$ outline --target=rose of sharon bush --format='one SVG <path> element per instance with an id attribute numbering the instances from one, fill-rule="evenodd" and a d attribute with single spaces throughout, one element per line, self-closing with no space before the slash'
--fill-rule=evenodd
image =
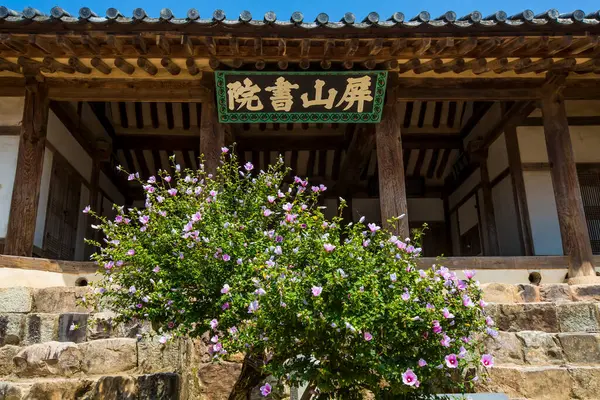
<path id="1" fill-rule="evenodd" d="M 394 395 L 416 395 L 443 390 L 463 391 L 474 378 L 473 367 L 494 365 L 492 356 L 479 354 L 483 334 L 495 334 L 491 318 L 484 315 L 480 289 L 471 271 L 465 271 L 465 280 L 442 266 L 418 271 L 415 262 L 421 250 L 408 239 L 399 238 L 371 222 L 344 225 L 340 216 L 327 221 L 318 205 L 318 195 L 327 188 L 313 185 L 298 177 L 286 180 L 286 171 L 281 160 L 267 171 L 255 171 L 251 162 L 239 167 L 235 156 L 224 147 L 222 164 L 214 177 L 201 170 L 183 171 L 175 164 L 172 175 L 164 171 L 144 182 L 134 173 L 128 177 L 139 182 L 146 194 L 145 209 L 116 207 L 118 215 L 112 220 L 101 218 L 98 227 L 106 237 L 94 256 L 103 275 L 97 290 L 99 300 L 119 312 L 121 320 L 142 319 L 151 321 L 161 336 L 161 343 L 179 335 L 197 337 L 210 331 L 209 349 L 215 361 L 241 351 L 256 369 L 246 368 L 255 378 L 238 381 L 258 383 L 261 377 L 272 376 L 281 384 L 298 385 L 307 381 L 318 398 L 358 398 L 365 388 L 379 397 Z M 259 389 L 264 396 L 276 396 L 276 388 L 267 383 Z"/>

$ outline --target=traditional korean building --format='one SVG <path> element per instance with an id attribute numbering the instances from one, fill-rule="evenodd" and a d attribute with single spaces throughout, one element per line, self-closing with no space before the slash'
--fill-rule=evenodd
<path id="1" fill-rule="evenodd" d="M 600 12 L 559 12 L 553 9 L 539 14 L 526 10 L 511 17 L 501 10 L 487 17 L 476 11 L 461 17 L 450 11 L 434 19 L 428 13 L 356 16 L 348 12 L 339 19 L 320 13 L 314 21 L 306 21 L 301 13 L 227 16 L 220 10 L 203 17 L 194 9 L 178 16 L 164 8 L 156 18 L 139 8 L 126 16 L 111 7 L 104 16 L 84 7 L 75 16 L 56 6 L 48 14 L 29 7 L 20 12 L 0 7 L 0 254 L 0 286 L 16 285 L 23 278 L 31 285 L 71 284 L 93 270 L 84 240 L 90 223 L 80 210 L 88 204 L 102 215 L 112 215 L 112 203 L 143 206 L 143 194 L 116 171 L 117 164 L 148 178 L 160 168 L 169 168 L 168 156 L 173 154 L 183 167 L 197 168 L 199 155 L 204 153 L 207 169 L 216 168 L 221 146 L 235 143 L 240 158 L 264 168 L 281 154 L 293 173 L 329 187 L 324 204 L 333 215 L 340 196 L 349 202 L 347 221 L 365 216 L 373 222 L 407 214 L 397 232 L 406 237 L 411 227 L 430 226 L 423 245 L 425 256 L 445 255 L 450 266 L 489 269 L 489 279 L 524 282 L 540 273 L 545 282 L 563 282 L 568 269 L 570 277 L 594 276 L 600 244 Z"/>

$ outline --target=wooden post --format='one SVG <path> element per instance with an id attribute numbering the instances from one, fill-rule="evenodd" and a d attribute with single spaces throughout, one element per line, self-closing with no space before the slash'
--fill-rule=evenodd
<path id="1" fill-rule="evenodd" d="M 534 256 L 534 251 L 529 214 L 525 188 L 524 178 L 516 127 L 512 126 L 507 126 L 504 131 L 506 145 L 508 157 L 509 168 L 513 189 L 514 202 L 517 213 L 518 223 L 518 232 L 519 232 L 522 254 L 526 256 Z"/>
<path id="2" fill-rule="evenodd" d="M 34 81 L 26 85 L 23 116 L 13 191 L 4 253 L 8 255 L 23 256 L 32 256 L 34 236 L 40 189 L 46 138 L 49 104 L 47 87 L 42 83 Z"/>
<path id="3" fill-rule="evenodd" d="M 220 161 L 221 148 L 224 144 L 224 140 L 222 132 L 219 126 L 215 104 L 214 91 L 211 90 L 211 94 L 208 101 L 202 103 L 201 107 L 202 111 L 201 115 L 200 134 L 200 152 L 204 158 L 204 169 L 209 174 L 215 174 Z"/>
<path id="4" fill-rule="evenodd" d="M 409 237 L 409 229 L 407 213 L 407 206 L 404 168 L 401 137 L 400 105 L 395 98 L 395 93 L 389 93 L 390 97 L 384 108 L 381 122 L 376 125 L 376 145 L 379 179 L 379 186 L 380 202 L 382 225 L 388 225 L 387 220 L 404 214 L 404 218 L 394 225 L 389 227 L 402 239 Z"/>
<path id="5" fill-rule="evenodd" d="M 494 208 L 492 190 L 487 163 L 488 155 L 487 149 L 485 150 L 481 150 L 479 168 L 480 166 L 481 181 L 481 185 L 483 197 L 483 217 L 486 227 L 486 233 L 488 245 L 487 256 L 495 256 L 499 255 L 499 247 Z"/>
<path id="6" fill-rule="evenodd" d="M 586 221 L 567 119 L 561 85 L 551 78 L 549 83 L 545 85 L 542 94 L 542 109 L 544 130 L 549 162 L 551 166 L 551 173 L 563 246 L 569 259 L 569 267 L 568 278 L 574 278 L 595 276 L 590 239 Z"/>

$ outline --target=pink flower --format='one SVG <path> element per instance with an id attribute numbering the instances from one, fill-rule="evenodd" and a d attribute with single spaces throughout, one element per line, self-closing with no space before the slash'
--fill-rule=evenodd
<path id="1" fill-rule="evenodd" d="M 149 222 L 149 218 L 151 217 L 144 215 L 146 216 L 143 216 L 139 217 L 139 221 L 141 224 L 145 225 Z"/>
<path id="2" fill-rule="evenodd" d="M 272 211 L 268 209 L 266 209 L 263 211 L 263 215 L 266 217 L 269 217 L 272 213 Z"/>
<path id="3" fill-rule="evenodd" d="M 283 210 L 287 211 L 291 211 L 292 209 L 292 205 L 291 203 L 287 203 L 282 206 Z"/>
<path id="4" fill-rule="evenodd" d="M 218 343 L 219 339 L 217 335 L 216 335 L 212 337 L 211 340 L 212 343 Z"/>
<path id="5" fill-rule="evenodd" d="M 492 355 L 488 354 L 484 354 L 481 358 L 481 364 L 485 367 L 493 367 L 494 365 L 494 360 Z"/>
<path id="6" fill-rule="evenodd" d="M 177 189 L 173 188 L 172 188 L 168 190 L 167 189 L 168 194 L 172 196 L 175 196 L 177 193 Z"/>
<path id="7" fill-rule="evenodd" d="M 229 151 L 230 150 L 226 147 L 222 147 L 221 150 L 223 154 L 227 154 Z"/>
<path id="8" fill-rule="evenodd" d="M 201 220 L 202 216 L 200 212 L 196 212 L 196 213 L 192 215 L 192 220 L 193 222 L 197 222 Z"/>
<path id="9" fill-rule="evenodd" d="M 251 162 L 247 162 L 244 166 L 244 168 L 245 168 L 247 172 L 249 172 L 254 169 L 254 167 L 252 163 Z"/>
<path id="10" fill-rule="evenodd" d="M 222 257 L 223 261 L 227 261 L 226 262 L 230 260 L 231 257 L 229 256 L 231 255 L 225 254 Z"/>
<path id="11" fill-rule="evenodd" d="M 336 247 L 337 246 L 327 243 L 325 245 L 324 243 L 324 248 L 326 252 L 332 252 Z"/>
<path id="12" fill-rule="evenodd" d="M 260 387 L 260 391 L 262 396 L 266 397 L 267 396 L 271 393 L 272 388 L 270 384 L 269 383 L 265 383 L 265 385 Z"/>
<path id="13" fill-rule="evenodd" d="M 224 310 L 226 310 L 230 308 L 230 304 L 227 302 L 223 304 L 221 308 Z"/>
<path id="14" fill-rule="evenodd" d="M 463 272 L 466 278 L 466 279 L 470 280 L 471 279 L 475 276 L 476 272 L 477 271 L 471 270 L 464 270 Z"/>
<path id="15" fill-rule="evenodd" d="M 168 339 L 167 338 L 166 336 L 161 336 L 158 341 L 160 342 L 158 343 L 164 344 L 166 343 Z"/>
<path id="16" fill-rule="evenodd" d="M 89 205 L 85 207 L 82 212 L 85 214 L 89 213 L 91 209 L 91 208 Z"/>
<path id="17" fill-rule="evenodd" d="M 314 286 L 313 286 L 311 290 L 314 297 L 319 297 L 322 292 L 322 287 Z"/>
<path id="18" fill-rule="evenodd" d="M 259 304 L 257 300 L 255 300 L 251 302 L 248 308 L 248 313 L 253 313 L 257 311 L 259 307 Z"/>
<path id="19" fill-rule="evenodd" d="M 373 337 L 369 332 L 365 332 L 364 334 L 364 338 L 366 341 L 370 341 L 374 338 Z"/>
<path id="20" fill-rule="evenodd" d="M 158 273 L 160 271 L 160 267 L 159 266 L 155 266 L 153 269 L 153 270 L 154 273 Z"/>
<path id="21" fill-rule="evenodd" d="M 269 203 L 274 203 L 275 199 L 275 197 L 273 196 L 267 196 L 267 199 Z"/>
<path id="22" fill-rule="evenodd" d="M 482 299 L 480 299 L 479 304 L 479 305 L 482 309 L 486 307 L 487 305 L 487 303 Z"/>
<path id="23" fill-rule="evenodd" d="M 463 301 L 463 305 L 466 307 L 473 307 L 474 305 L 474 304 L 468 295 L 463 295 L 462 299 Z"/>
<path id="24" fill-rule="evenodd" d="M 392 273 L 391 275 L 390 273 L 390 279 L 392 282 L 396 282 L 397 281 L 397 277 L 396 273 Z"/>
<path id="25" fill-rule="evenodd" d="M 418 378 L 417 376 L 411 369 L 407 369 L 403 374 L 402 372 L 402 379 L 404 384 L 410 386 L 416 386 L 414 385 L 418 382 Z"/>
<path id="26" fill-rule="evenodd" d="M 230 290 L 230 286 L 227 284 L 225 284 L 221 290 L 222 295 L 223 294 L 227 294 Z"/>
<path id="27" fill-rule="evenodd" d="M 442 311 L 442 313 L 443 317 L 447 319 L 451 319 L 455 317 L 454 316 L 452 313 L 451 314 L 447 308 L 444 308 Z"/>
<path id="28" fill-rule="evenodd" d="M 442 331 L 442 327 L 440 325 L 439 321 L 435 320 L 433 322 L 433 332 L 437 334 L 441 333 Z"/>
<path id="29" fill-rule="evenodd" d="M 446 356 L 445 357 L 445 361 L 448 368 L 457 368 L 458 364 L 458 360 L 456 355 L 455 354 L 451 354 Z"/>
<path id="30" fill-rule="evenodd" d="M 493 317 L 487 316 L 485 320 L 486 321 L 486 325 L 490 326 L 494 326 L 495 323 L 493 319 L 491 318 Z"/>
<path id="31" fill-rule="evenodd" d="M 155 176 L 150 176 L 147 182 L 150 183 L 155 183 L 156 181 L 156 180 Z"/>
<path id="32" fill-rule="evenodd" d="M 164 180 L 167 182 L 170 182 L 172 178 L 170 176 L 166 176 L 165 178 L 164 176 Z"/>
<path id="33" fill-rule="evenodd" d="M 217 319 L 212 319 L 214 320 L 211 320 L 209 324 L 210 324 L 211 329 L 213 329 L 213 330 L 217 328 L 219 323 Z"/>
<path id="34" fill-rule="evenodd" d="M 424 359 L 420 358 L 422 359 L 419 359 L 418 364 L 419 367 L 423 367 L 427 365 L 427 363 Z"/>
<path id="35" fill-rule="evenodd" d="M 402 300 L 407 301 L 410 299 L 410 294 L 406 289 L 405 291 L 401 296 Z"/>
<path id="36" fill-rule="evenodd" d="M 364 248 L 365 247 L 368 247 L 370 243 L 370 240 L 366 239 L 368 240 L 364 240 L 362 244 Z"/>
<path id="37" fill-rule="evenodd" d="M 369 230 L 373 233 L 374 233 L 381 229 L 380 227 L 373 223 L 369 223 L 368 226 Z"/>
<path id="38" fill-rule="evenodd" d="M 464 359 L 467 355 L 467 350 L 463 347 L 465 346 L 461 346 L 460 349 L 458 356 L 458 358 Z"/>
<path id="39" fill-rule="evenodd" d="M 135 250 L 133 249 L 129 249 L 126 254 L 129 256 L 133 256 L 135 254 Z"/>
<path id="40" fill-rule="evenodd" d="M 440 340 L 440 344 L 444 347 L 450 347 L 451 340 L 448 336 L 444 334 L 443 338 Z"/>

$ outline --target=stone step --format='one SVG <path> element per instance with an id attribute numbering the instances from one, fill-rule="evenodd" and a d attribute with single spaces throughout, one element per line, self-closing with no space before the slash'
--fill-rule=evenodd
<path id="1" fill-rule="evenodd" d="M 565 332 L 584 332 L 591 333 L 600 332 L 600 303 L 594 302 L 565 302 L 561 303 L 543 302 L 536 303 L 514 303 L 510 304 L 502 303 L 488 304 L 486 311 L 494 320 L 498 329 L 503 331 L 514 332 L 535 330 L 552 333 Z"/>
<path id="2" fill-rule="evenodd" d="M 568 400 L 572 399 L 589 400 L 597 400 L 600 396 L 600 366 L 574 366 L 570 365 L 562 366 L 513 366 L 501 365 L 488 369 L 488 376 L 481 377 L 478 384 L 478 391 L 505 393 L 512 399 L 547 400 Z"/>
<path id="3" fill-rule="evenodd" d="M 0 399 L 7 400 L 54 399 L 69 400 L 92 400 L 127 399 L 180 400 L 179 388 L 181 384 L 179 375 L 174 373 L 157 373 L 142 375 L 122 375 L 88 376 L 80 378 L 41 378 L 25 380 L 0 381 Z"/>
<path id="4" fill-rule="evenodd" d="M 496 365 L 508 364 L 541 366 L 550 365 L 563 365 L 567 364 L 580 365 L 600 365 L 600 334 L 592 333 L 549 333 L 537 331 L 522 331 L 520 332 L 500 332 L 496 338 L 491 338 L 486 341 L 486 351 L 494 355 Z"/>
<path id="5" fill-rule="evenodd" d="M 23 347 L 8 345 L 0 347 L 0 376 L 20 378 L 49 377 L 68 377 L 82 375 L 105 375 L 127 373 L 177 372 L 183 370 L 184 358 L 191 350 L 191 343 L 183 340 L 174 341 L 166 344 L 159 343 L 157 338 L 140 340 L 127 338 L 109 338 L 80 343 L 52 341 Z M 202 348 L 195 353 L 201 354 Z"/>

